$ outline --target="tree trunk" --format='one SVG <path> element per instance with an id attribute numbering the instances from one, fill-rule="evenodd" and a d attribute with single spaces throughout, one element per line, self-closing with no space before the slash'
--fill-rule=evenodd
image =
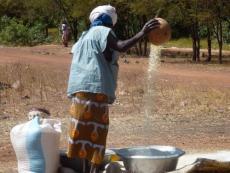
<path id="1" fill-rule="evenodd" d="M 193 47 L 193 59 L 191 59 L 195 62 L 199 62 L 200 60 L 200 42 L 199 29 L 198 14 L 198 0 L 196 0 L 195 3 L 196 3 L 195 12 L 195 18 L 192 19 L 192 31 Z"/>
<path id="2" fill-rule="evenodd" d="M 196 53 L 197 50 L 196 47 L 196 42 L 194 37 L 193 39 L 193 56 L 192 61 L 195 62 L 196 60 L 197 51 Z"/>
<path id="3" fill-rule="evenodd" d="M 223 7 L 222 1 L 220 1 L 218 5 L 217 3 L 218 6 L 217 11 L 216 26 L 215 28 L 217 29 L 213 31 L 215 32 L 218 43 L 219 49 L 219 58 L 218 58 L 220 65 L 222 62 L 222 55 L 223 39 L 223 32 L 222 19 L 221 14 Z"/>
<path id="4" fill-rule="evenodd" d="M 195 62 L 196 60 L 197 53 L 196 44 L 196 40 L 193 36 L 193 42 L 192 40 L 193 44 L 193 56 L 192 61 Z"/>
<path id="5" fill-rule="evenodd" d="M 140 55 L 137 45 L 135 43 L 135 47 L 134 45 L 135 49 L 135 51 L 138 56 Z"/>
<path id="6" fill-rule="evenodd" d="M 148 44 L 146 43 L 148 43 L 148 39 L 146 37 L 144 40 L 144 56 L 147 56 L 147 48 Z"/>
<path id="7" fill-rule="evenodd" d="M 222 54 L 223 40 L 223 35 L 222 33 L 223 31 L 221 18 L 218 18 L 216 24 L 216 28 L 215 32 L 217 41 L 218 41 L 219 51 L 219 55 L 218 60 L 221 65 L 222 61 Z"/>
<path id="8" fill-rule="evenodd" d="M 207 37 L 208 51 L 208 56 L 206 60 L 207 62 L 211 62 L 212 55 L 211 52 L 211 33 L 210 26 L 208 23 L 207 28 Z"/>
<path id="9" fill-rule="evenodd" d="M 141 39 L 138 43 L 139 51 L 140 55 L 143 55 L 142 46 L 142 41 Z"/>
<path id="10" fill-rule="evenodd" d="M 192 41 L 193 47 L 192 45 L 193 49 L 193 54 L 192 61 L 195 62 L 196 61 L 197 51 L 196 46 L 197 48 L 196 43 L 195 28 L 195 26 L 193 22 L 191 29 L 191 33 Z"/>
<path id="11" fill-rule="evenodd" d="M 223 63 L 222 58 L 222 43 L 219 43 L 219 63 L 222 64 Z"/>
<path id="12" fill-rule="evenodd" d="M 198 34 L 197 41 L 197 45 L 196 50 L 197 48 L 196 54 L 197 52 L 196 61 L 199 62 L 200 62 L 200 39 Z"/>
<path id="13" fill-rule="evenodd" d="M 196 61 L 199 62 L 200 60 L 200 41 L 199 32 L 199 28 L 198 19 L 196 19 L 195 26 L 195 31 L 196 43 L 197 41 L 196 46 Z"/>
<path id="14" fill-rule="evenodd" d="M 76 17 L 72 19 L 71 26 L 72 24 L 71 30 L 72 35 L 73 33 L 74 41 L 76 42 L 78 38 L 78 21 Z"/>
<path id="15" fill-rule="evenodd" d="M 193 22 L 191 29 L 192 29 L 191 32 L 192 37 L 193 49 L 193 56 L 192 61 L 195 62 L 199 62 L 200 60 L 200 41 L 199 32 L 199 28 L 198 21 L 194 21 L 196 22 Z"/>
<path id="16" fill-rule="evenodd" d="M 45 37 L 48 38 L 48 25 L 46 25 L 45 28 Z"/>
<path id="17" fill-rule="evenodd" d="M 207 29 L 207 41 L 208 49 L 208 53 L 207 57 L 206 62 L 211 62 L 212 57 L 212 53 L 211 50 L 212 52 L 211 48 L 212 50 L 211 46 L 212 46 L 211 38 L 212 32 L 211 34 L 212 29 L 211 28 L 211 24 L 209 20 L 211 20 L 211 18 L 209 17 L 206 19 L 207 21 L 206 25 Z M 210 9 L 210 5 L 213 3 L 209 1 L 211 0 L 207 0 L 205 1 L 206 5 L 206 9 Z"/>
<path id="18" fill-rule="evenodd" d="M 144 38 L 143 42 L 144 40 L 144 48 L 143 55 L 146 56 L 147 56 L 147 47 L 148 39 L 146 38 Z M 143 15 L 142 18 L 142 26 L 145 26 L 143 25 L 147 22 L 147 18 L 146 15 Z"/>
<path id="19" fill-rule="evenodd" d="M 45 34 L 46 39 L 48 36 L 48 22 L 49 24 L 48 16 L 45 16 L 43 20 L 44 20 L 45 26 L 44 30 Z"/>
<path id="20" fill-rule="evenodd" d="M 127 20 L 127 25 L 123 28 L 126 28 L 124 30 L 124 34 L 125 38 L 130 38 L 130 33 L 131 27 L 128 26 L 130 26 L 128 21 Z M 129 55 L 131 51 L 130 52 L 130 48 L 127 52 Z"/>
<path id="21" fill-rule="evenodd" d="M 222 54 L 223 40 L 223 35 L 222 31 L 223 33 L 222 22 L 220 18 L 219 21 L 220 19 L 219 24 L 219 38 L 218 42 L 219 48 L 219 63 L 222 64 Z"/>
<path id="22" fill-rule="evenodd" d="M 140 39 L 138 43 L 139 52 L 141 56 L 143 55 L 143 51 L 142 46 L 143 39 Z M 139 16 L 139 21 L 138 19 L 139 23 L 139 28 L 142 28 L 143 18 L 142 16 Z"/>

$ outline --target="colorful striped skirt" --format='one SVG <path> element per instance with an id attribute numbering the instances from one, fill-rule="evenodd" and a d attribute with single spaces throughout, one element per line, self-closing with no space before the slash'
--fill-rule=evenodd
<path id="1" fill-rule="evenodd" d="M 75 95 L 72 99 L 72 104 L 70 108 L 71 121 L 70 125 L 69 136 L 68 148 L 67 153 L 68 157 L 73 158 L 77 157 L 82 159 L 86 159 L 94 164 L 100 164 L 103 160 L 104 155 L 109 124 L 109 119 L 108 100 L 107 96 L 103 94 L 98 94 L 90 93 L 80 92 L 75 94 Z"/>

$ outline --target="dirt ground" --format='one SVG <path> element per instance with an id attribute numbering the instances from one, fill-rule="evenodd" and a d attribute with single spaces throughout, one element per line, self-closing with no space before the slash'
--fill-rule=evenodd
<path id="1" fill-rule="evenodd" d="M 119 61 L 120 68 L 117 92 L 117 99 L 110 109 L 110 128 L 107 147 L 122 147 L 142 145 L 170 145 L 178 147 L 184 150 L 188 153 L 196 151 L 209 151 L 230 149 L 230 63 L 228 62 L 222 65 L 216 64 L 191 63 L 189 59 L 183 58 L 174 58 L 162 57 L 159 62 L 159 65 L 156 71 L 148 72 L 149 58 L 137 58 L 126 55 L 122 55 Z M 31 107 L 36 106 L 45 107 L 50 110 L 54 118 L 58 118 L 62 120 L 63 124 L 63 134 L 61 140 L 61 148 L 65 148 L 66 144 L 66 135 L 68 120 L 68 107 L 70 103 L 66 96 L 66 88 L 71 60 L 70 48 L 64 48 L 58 45 L 45 45 L 33 47 L 0 47 L 0 82 L 12 84 L 19 80 L 19 86 L 15 89 L 10 89 L 0 88 L 0 172 L 8 173 L 15 172 L 17 166 L 15 155 L 11 146 L 9 134 L 12 127 L 20 122 L 26 121 L 26 114 Z M 226 60 L 230 61 L 230 57 L 227 56 Z"/>

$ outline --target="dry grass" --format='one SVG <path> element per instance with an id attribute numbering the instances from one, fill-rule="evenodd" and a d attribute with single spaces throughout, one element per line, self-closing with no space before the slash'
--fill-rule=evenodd
<path id="1" fill-rule="evenodd" d="M 41 102 L 52 101 L 49 99 L 53 99 L 53 97 L 57 97 L 62 99 L 61 95 L 65 92 L 63 89 L 63 83 L 66 82 L 66 76 L 64 75 L 60 76 L 58 71 L 54 71 L 46 67 L 38 67 L 25 64 L 18 63 L 14 64 L 10 64 L 3 66 L 1 66 L 0 71 L 0 80 L 5 83 L 9 84 L 15 89 L 10 89 L 1 91 L 1 101 L 6 104 L 10 103 L 12 104 L 17 103 L 24 98 L 29 97 L 30 103 L 37 102 Z"/>
<path id="2" fill-rule="evenodd" d="M 9 132 L 12 127 L 16 124 L 23 121 L 27 120 L 27 113 L 29 109 L 35 106 L 44 107 L 48 108 L 52 113 L 54 117 L 66 119 L 67 115 L 67 110 L 68 100 L 66 97 L 66 91 L 67 71 L 66 73 L 60 70 L 55 70 L 45 66 L 35 66 L 19 63 L 14 64 L 10 64 L 0 67 L 0 81 L 11 85 L 13 88 L 4 89 L 0 90 L 0 117 L 1 121 L 0 126 L 2 136 L 0 141 L 9 141 Z"/>
<path id="3" fill-rule="evenodd" d="M 120 63 L 122 67 L 120 72 L 117 91 L 117 100 L 110 109 L 111 121 L 108 143 L 108 147 L 118 147 L 132 145 L 163 144 L 175 145 L 187 149 L 203 145 L 203 149 L 214 144 L 217 149 L 230 144 L 229 122 L 230 110 L 230 105 L 229 100 L 230 96 L 230 92 L 229 88 L 214 87 L 206 85 L 187 84 L 183 82 L 175 82 L 174 79 L 164 79 L 156 75 L 153 80 L 148 80 L 147 73 L 147 64 L 140 59 L 136 60 L 128 60 L 131 64 L 123 63 L 122 59 Z M 61 141 L 61 147 L 65 147 L 68 122 L 68 111 L 69 101 L 66 96 L 66 87 L 68 76 L 68 71 L 61 69 L 56 69 L 46 66 L 38 66 L 20 63 L 14 64 L 0 65 L 0 81 L 11 85 L 18 84 L 15 88 L 0 90 L 0 132 L 1 136 L 0 145 L 0 154 L 5 153 L 4 149 L 8 146 L 9 153 L 5 155 L 13 160 L 7 165 L 10 166 L 15 159 L 10 143 L 9 136 L 10 129 L 16 124 L 27 120 L 26 112 L 33 106 L 45 107 L 49 109 L 54 117 L 62 119 L 63 125 L 63 135 Z M 206 66 L 206 70 L 212 70 L 213 66 Z M 6 163 L 1 162 L 0 167 L 6 167 Z M 5 161 L 4 154 L 0 161 Z M 192 138 L 198 141 L 188 141 Z M 211 137 L 206 138 L 209 133 Z M 216 138 L 211 141 L 212 138 Z"/>

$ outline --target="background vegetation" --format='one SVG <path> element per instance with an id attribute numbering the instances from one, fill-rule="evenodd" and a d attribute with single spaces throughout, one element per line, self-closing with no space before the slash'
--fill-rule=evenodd
<path id="1" fill-rule="evenodd" d="M 89 22 L 88 17 L 91 10 L 98 5 L 106 4 L 110 4 L 116 7 L 118 15 L 118 22 L 115 28 L 115 31 L 120 39 L 125 39 L 130 37 L 140 30 L 146 21 L 156 16 L 164 18 L 170 23 L 173 32 L 172 35 L 173 39 L 186 38 L 191 38 L 190 47 L 193 47 L 193 52 L 192 61 L 200 61 L 200 56 L 201 40 L 205 40 L 208 50 L 208 55 L 206 61 L 210 63 L 212 56 L 212 43 L 216 43 L 214 47 L 219 49 L 219 63 L 222 63 L 222 48 L 228 48 L 230 41 L 230 4 L 228 0 L 141 0 L 92 0 L 88 1 L 74 0 L 42 0 L 38 1 L 34 0 L 0 0 L 0 44 L 27 45 L 31 46 L 49 41 L 58 41 L 60 22 L 65 19 L 68 22 L 73 41 L 77 40 L 81 32 L 89 27 Z M 132 51 L 137 55 L 146 56 L 148 52 L 147 39 L 143 39 L 136 45 Z"/>

